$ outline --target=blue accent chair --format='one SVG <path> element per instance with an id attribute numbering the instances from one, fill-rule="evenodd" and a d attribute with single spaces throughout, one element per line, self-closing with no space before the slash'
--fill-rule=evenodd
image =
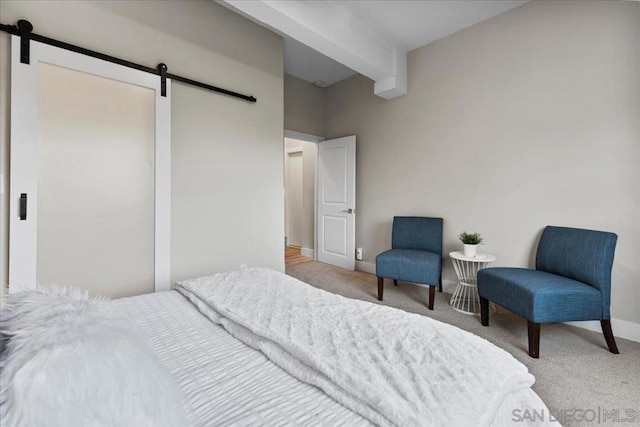
<path id="1" fill-rule="evenodd" d="M 489 326 L 489 300 L 527 319 L 528 325 L 529 357 L 539 358 L 540 323 L 575 321 L 600 320 L 606 342 L 611 353 L 619 354 L 610 324 L 610 308 L 611 274 L 617 237 L 614 233 L 563 227 L 547 226 L 543 231 L 537 250 L 535 270 L 520 268 L 489 268 L 478 271 L 477 284 L 480 299 L 482 325 Z"/>
<path id="2" fill-rule="evenodd" d="M 442 269 L 442 252 L 443 218 L 413 217 L 394 217 L 392 233 L 392 248 L 378 255 L 376 259 L 376 272 L 378 279 L 378 300 L 383 301 L 383 278 L 393 279 L 395 287 L 398 280 L 429 286 L 429 300 L 428 309 L 433 310 L 435 286 L 439 286 L 439 290 L 442 291 L 441 277 Z"/>

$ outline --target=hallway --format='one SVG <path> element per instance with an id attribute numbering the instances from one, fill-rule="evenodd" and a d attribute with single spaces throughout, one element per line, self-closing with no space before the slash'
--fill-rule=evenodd
<path id="1" fill-rule="evenodd" d="M 286 267 L 303 263 L 313 261 L 313 258 L 311 257 L 302 256 L 301 252 L 301 248 L 296 246 L 285 246 L 285 263 Z"/>

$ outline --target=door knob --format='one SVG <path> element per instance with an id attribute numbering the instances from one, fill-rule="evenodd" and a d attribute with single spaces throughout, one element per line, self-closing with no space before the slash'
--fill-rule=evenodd
<path id="1" fill-rule="evenodd" d="M 352 214 L 356 211 L 354 209 L 350 208 L 348 209 L 340 211 L 343 212 L 350 214 Z"/>

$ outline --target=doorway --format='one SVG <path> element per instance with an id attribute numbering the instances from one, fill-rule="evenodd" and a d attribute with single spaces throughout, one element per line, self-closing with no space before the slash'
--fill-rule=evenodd
<path id="1" fill-rule="evenodd" d="M 329 140 L 325 140 L 321 137 L 285 130 L 284 153 L 285 213 L 285 265 L 290 265 L 293 259 L 307 258 L 303 262 L 315 260 L 351 270 L 355 270 L 355 248 L 356 140 L 355 135 Z"/>
<path id="2" fill-rule="evenodd" d="M 286 248 L 285 259 L 287 263 L 294 262 L 292 255 L 295 255 L 295 263 L 313 260 L 315 252 L 315 186 L 317 147 L 316 143 L 294 138 L 285 137 L 284 145 L 285 149 L 284 165 L 285 177 L 285 244 Z"/>

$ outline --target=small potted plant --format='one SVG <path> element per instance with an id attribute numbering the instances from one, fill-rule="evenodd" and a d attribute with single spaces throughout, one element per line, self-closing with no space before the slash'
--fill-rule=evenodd
<path id="1" fill-rule="evenodd" d="M 477 246 L 483 242 L 483 238 L 481 234 L 475 233 L 471 233 L 463 232 L 458 236 L 460 240 L 464 245 L 464 255 L 467 257 L 475 257 L 477 253 Z"/>

